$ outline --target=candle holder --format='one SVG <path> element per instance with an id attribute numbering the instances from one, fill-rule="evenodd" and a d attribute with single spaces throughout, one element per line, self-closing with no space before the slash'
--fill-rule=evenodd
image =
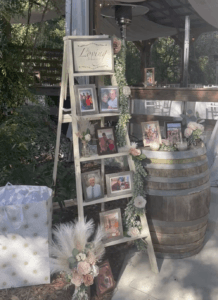
<path id="1" fill-rule="evenodd" d="M 156 142 L 152 142 L 151 144 L 150 142 L 150 149 L 154 151 L 155 151 L 159 150 L 160 146 L 160 144 Z"/>
<path id="2" fill-rule="evenodd" d="M 177 143 L 176 146 L 179 151 L 182 151 L 187 150 L 188 146 L 188 144 L 185 138 L 183 141 L 182 139 L 182 141 Z"/>

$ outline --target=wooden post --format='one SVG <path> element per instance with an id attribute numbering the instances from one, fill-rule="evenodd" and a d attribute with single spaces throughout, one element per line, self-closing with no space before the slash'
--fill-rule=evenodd
<path id="1" fill-rule="evenodd" d="M 190 30 L 190 20 L 189 16 L 186 16 L 185 21 L 185 30 L 184 47 L 184 61 L 183 78 L 183 87 L 188 87 L 188 72 L 189 54 L 189 48 Z M 187 102 L 184 102 L 183 109 L 183 114 L 186 114 L 187 106 Z"/>
<path id="2" fill-rule="evenodd" d="M 183 87 L 188 87 L 188 72 L 189 54 L 189 48 L 190 30 L 190 20 L 189 16 L 186 16 L 185 21 L 185 30 L 184 47 L 184 64 L 183 81 Z"/>

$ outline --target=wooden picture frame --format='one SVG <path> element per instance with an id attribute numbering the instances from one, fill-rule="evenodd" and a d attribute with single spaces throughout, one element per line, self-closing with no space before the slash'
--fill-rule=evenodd
<path id="1" fill-rule="evenodd" d="M 82 116 L 87 115 L 98 114 L 98 108 L 96 90 L 96 86 L 93 84 L 89 84 L 91 85 L 75 85 L 74 88 L 77 111 L 77 114 Z"/>
<path id="2" fill-rule="evenodd" d="M 141 123 L 142 129 L 143 143 L 144 147 L 151 146 L 149 145 L 155 142 L 161 144 L 161 135 L 159 123 L 158 121 L 151 121 L 147 122 L 143 122 Z"/>
<path id="3" fill-rule="evenodd" d="M 74 67 L 74 73 L 107 73 L 109 72 L 114 73 L 113 45 L 112 38 L 106 38 L 104 37 L 96 39 L 87 37 L 81 38 L 83 37 L 76 38 L 72 40 L 73 57 Z"/>
<path id="4" fill-rule="evenodd" d="M 144 71 L 144 80 L 146 85 L 149 86 L 154 86 L 155 84 L 155 68 L 145 68 Z"/>
<path id="5" fill-rule="evenodd" d="M 97 144 L 98 155 L 102 155 L 118 153 L 118 150 L 116 140 L 115 132 L 114 127 L 105 127 L 101 128 L 97 128 L 96 130 L 96 134 Z"/>
<path id="6" fill-rule="evenodd" d="M 103 238 L 104 242 L 110 241 L 114 241 L 119 239 L 123 237 L 123 229 L 122 224 L 121 211 L 119 207 L 118 209 L 114 209 L 109 211 L 106 211 L 99 213 L 100 217 L 100 224 L 104 231 L 106 235 L 104 239 Z"/>
<path id="7" fill-rule="evenodd" d="M 96 293 L 99 298 L 110 291 L 114 290 L 116 284 L 114 280 L 110 265 L 108 260 L 105 260 L 99 267 L 99 274 L 96 278 L 95 280 L 96 288 Z"/>
<path id="8" fill-rule="evenodd" d="M 119 87 L 117 86 L 101 86 L 98 91 L 99 99 L 99 109 L 100 113 L 115 113 L 119 112 Z"/>
<path id="9" fill-rule="evenodd" d="M 171 139 L 173 144 L 180 142 L 182 142 L 183 135 L 182 134 L 182 122 L 177 121 L 173 122 L 174 121 L 170 122 L 165 122 L 165 129 L 166 139 L 170 141 Z"/>
<path id="10" fill-rule="evenodd" d="M 104 197 L 103 187 L 103 183 L 101 175 L 100 170 L 96 170 L 87 172 L 81 174 L 82 176 L 82 182 L 84 197 L 85 202 L 89 202 L 94 200 L 99 199 Z"/>
<path id="11" fill-rule="evenodd" d="M 133 182 L 133 172 L 131 171 L 124 171 L 126 172 L 122 172 L 116 173 L 108 174 L 107 173 L 106 178 L 107 196 L 110 197 L 128 194 L 132 192 Z"/>

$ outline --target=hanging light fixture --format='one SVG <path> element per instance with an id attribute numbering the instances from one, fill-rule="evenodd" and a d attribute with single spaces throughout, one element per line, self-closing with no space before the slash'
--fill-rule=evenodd
<path id="1" fill-rule="evenodd" d="M 149 10 L 147 7 L 140 5 L 125 3 L 118 2 L 117 4 L 104 7 L 101 10 L 101 15 L 104 17 L 111 18 L 115 18 L 116 22 L 120 28 L 122 40 L 126 41 L 126 29 L 128 25 L 132 23 L 132 18 L 136 17 L 141 16 L 147 13 Z"/>

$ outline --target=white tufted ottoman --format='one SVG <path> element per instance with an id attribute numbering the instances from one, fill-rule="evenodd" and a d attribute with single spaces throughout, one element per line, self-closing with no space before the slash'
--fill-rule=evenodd
<path id="1" fill-rule="evenodd" d="M 52 213 L 52 190 L 46 187 L 32 186 L 14 186 L 8 185 L 0 188 L 0 289 L 50 283 L 50 277 L 49 256 L 48 245 L 51 239 Z"/>

